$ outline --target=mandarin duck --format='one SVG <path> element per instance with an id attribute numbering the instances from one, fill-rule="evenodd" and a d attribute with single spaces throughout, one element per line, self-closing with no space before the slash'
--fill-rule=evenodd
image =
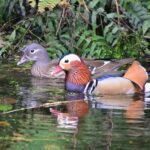
<path id="1" fill-rule="evenodd" d="M 31 43 L 33 44 L 24 45 L 26 46 L 21 49 L 23 55 L 20 60 L 17 64 L 18 65 L 25 63 L 29 61 L 35 61 L 35 62 L 32 67 L 31 72 L 32 75 L 36 77 L 55 78 L 64 78 L 65 76 L 65 74 L 63 72 L 59 74 L 55 75 L 55 77 L 51 75 L 53 68 L 57 63 L 58 65 L 58 60 L 50 60 L 50 59 L 47 52 L 44 47 L 39 44 L 35 43 Z M 109 71 L 112 72 L 112 70 L 115 70 L 115 74 L 116 74 L 116 70 L 121 66 L 125 64 L 130 63 L 135 59 L 132 58 L 126 58 L 128 59 L 116 60 L 108 61 L 98 60 L 94 60 L 84 59 L 84 61 L 89 67 L 89 69 L 93 75 L 93 77 L 96 77 Z"/>
<path id="2" fill-rule="evenodd" d="M 25 63 L 29 61 L 35 61 L 35 62 L 32 67 L 31 70 L 31 74 L 36 77 L 42 77 L 47 78 L 52 77 L 51 74 L 51 68 L 52 70 L 51 66 L 55 65 L 57 62 L 56 60 L 50 61 L 47 51 L 40 45 L 35 43 L 30 44 L 26 45 L 21 49 L 21 51 L 23 54 L 23 55 L 17 64 L 18 65 Z M 58 74 L 59 78 L 64 78 L 64 73 Z"/>
<path id="3" fill-rule="evenodd" d="M 78 55 L 74 54 L 68 54 L 61 58 L 59 62 L 58 67 L 57 65 L 51 75 L 56 74 L 64 70 L 66 75 L 65 78 L 65 88 L 67 91 L 74 92 L 78 92 L 97 95 L 100 94 L 133 94 L 137 92 L 141 92 L 144 91 L 144 86 L 146 82 L 148 79 L 148 75 L 144 67 L 142 67 L 138 61 L 134 61 L 122 77 L 114 77 L 110 75 L 107 75 L 94 79 L 91 78 L 91 74 L 87 66 L 84 62 Z"/>

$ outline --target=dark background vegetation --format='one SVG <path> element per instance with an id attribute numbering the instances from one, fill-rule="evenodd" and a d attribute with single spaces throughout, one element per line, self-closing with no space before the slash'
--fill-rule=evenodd
<path id="1" fill-rule="evenodd" d="M 48 51 L 51 58 L 56 58 L 67 52 L 74 52 L 84 57 L 99 59 L 108 58 L 118 58 L 133 57 L 138 58 L 146 56 L 149 56 L 150 52 L 149 42 L 150 38 L 150 0 L 39 0 L 1 0 L 0 7 L 0 55 L 3 57 L 9 57 L 15 55 L 23 45 L 33 42 L 37 42 L 44 46 Z"/>

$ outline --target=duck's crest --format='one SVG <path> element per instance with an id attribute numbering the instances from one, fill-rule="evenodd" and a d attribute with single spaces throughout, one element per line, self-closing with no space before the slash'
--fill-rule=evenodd
<path id="1" fill-rule="evenodd" d="M 148 79 L 148 73 L 147 73 L 145 68 L 141 66 L 141 65 L 138 61 L 134 61 L 125 74 L 124 77 L 132 81 L 138 85 L 142 91 L 143 89 L 145 84 Z"/>

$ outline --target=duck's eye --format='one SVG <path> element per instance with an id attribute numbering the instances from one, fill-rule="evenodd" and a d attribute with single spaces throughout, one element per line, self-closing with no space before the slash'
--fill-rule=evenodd
<path id="1" fill-rule="evenodd" d="M 69 62 L 69 61 L 68 59 L 63 62 L 67 63 Z"/>
<path id="2" fill-rule="evenodd" d="M 34 53 L 34 49 L 33 49 L 29 52 Z"/>

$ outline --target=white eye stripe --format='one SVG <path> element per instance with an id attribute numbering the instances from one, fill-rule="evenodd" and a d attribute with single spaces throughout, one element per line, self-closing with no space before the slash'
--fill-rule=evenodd
<path id="1" fill-rule="evenodd" d="M 41 50 L 39 49 L 32 49 L 29 51 L 33 54 L 37 53 L 37 52 Z"/>
<path id="2" fill-rule="evenodd" d="M 80 57 L 76 56 L 78 55 L 73 54 L 69 54 L 67 55 L 63 58 L 61 59 L 60 64 L 63 63 L 67 63 L 64 61 L 68 60 L 68 62 L 73 61 L 81 61 Z"/>

